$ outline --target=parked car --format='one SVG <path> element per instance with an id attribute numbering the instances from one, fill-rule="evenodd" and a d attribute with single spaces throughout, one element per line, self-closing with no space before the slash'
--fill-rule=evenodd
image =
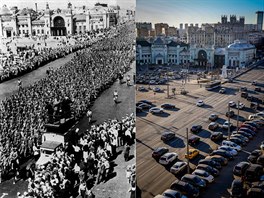
<path id="1" fill-rule="evenodd" d="M 203 100 L 198 100 L 196 104 L 196 106 L 200 107 L 204 105 L 204 104 Z"/>
<path id="2" fill-rule="evenodd" d="M 147 92 L 149 90 L 147 89 L 143 86 L 139 86 L 138 89 L 138 91 L 145 92 Z"/>
<path id="3" fill-rule="evenodd" d="M 219 93 L 223 94 L 227 91 L 226 90 L 225 88 L 221 88 L 219 91 Z"/>
<path id="4" fill-rule="evenodd" d="M 224 146 L 228 146 L 238 151 L 241 151 L 242 148 L 240 148 L 242 147 L 231 141 L 225 140 L 223 141 L 222 142 L 223 147 Z"/>
<path id="5" fill-rule="evenodd" d="M 248 124 L 244 123 L 239 127 L 244 128 L 248 128 L 253 131 L 256 132 L 257 130 L 258 129 Z"/>
<path id="6" fill-rule="evenodd" d="M 214 141 L 218 141 L 223 139 L 223 133 L 221 132 L 213 132 L 210 137 L 211 140 Z"/>
<path id="7" fill-rule="evenodd" d="M 247 197 L 250 198 L 263 198 L 264 196 L 264 189 L 256 187 L 251 187 L 247 192 Z"/>
<path id="8" fill-rule="evenodd" d="M 244 127 L 240 127 L 239 130 L 240 131 L 244 131 L 254 136 L 257 135 L 255 134 L 257 133 L 252 130 L 248 128 Z"/>
<path id="9" fill-rule="evenodd" d="M 218 149 L 227 151 L 228 152 L 233 156 L 236 156 L 238 153 L 236 150 L 228 146 L 219 146 Z"/>
<path id="10" fill-rule="evenodd" d="M 140 107 L 136 106 L 136 113 L 144 112 L 142 111 L 144 110 Z"/>
<path id="11" fill-rule="evenodd" d="M 229 140 L 241 146 L 245 146 L 246 144 L 246 142 L 245 142 L 239 138 L 235 137 L 230 137 L 230 139 Z"/>
<path id="12" fill-rule="evenodd" d="M 237 104 L 233 101 L 229 101 L 229 106 L 231 107 L 235 107 L 236 105 Z"/>
<path id="13" fill-rule="evenodd" d="M 159 159 L 161 156 L 169 151 L 169 149 L 165 147 L 159 147 L 155 149 L 154 150 L 152 153 L 152 157 L 156 159 Z"/>
<path id="14" fill-rule="evenodd" d="M 171 140 L 175 138 L 175 133 L 171 131 L 166 131 L 164 132 L 163 132 L 161 136 L 161 140 L 165 142 Z"/>
<path id="15" fill-rule="evenodd" d="M 174 152 L 169 152 L 164 154 L 160 157 L 159 162 L 159 163 L 163 165 L 167 165 L 170 164 L 178 158 L 178 154 Z"/>
<path id="16" fill-rule="evenodd" d="M 170 189 L 168 189 L 164 191 L 162 195 L 166 198 L 187 198 L 187 197 L 183 195 L 178 191 Z"/>
<path id="17" fill-rule="evenodd" d="M 189 159 L 187 158 L 192 159 L 198 155 L 199 155 L 199 151 L 196 149 L 189 149 L 189 154 L 188 156 L 186 152 L 185 157 L 185 158 Z"/>
<path id="18" fill-rule="evenodd" d="M 242 98 L 247 98 L 248 97 L 248 93 L 246 92 L 242 92 L 241 95 Z"/>
<path id="19" fill-rule="evenodd" d="M 260 148 L 263 152 L 264 148 L 264 141 L 262 141 L 260 147 Z"/>
<path id="20" fill-rule="evenodd" d="M 258 129 L 261 127 L 255 122 L 253 121 L 247 121 L 242 124 L 247 124 L 252 126 Z"/>
<path id="21" fill-rule="evenodd" d="M 206 171 L 197 169 L 198 170 L 193 171 L 193 172 L 192 174 L 197 176 L 204 180 L 208 183 L 212 183 L 214 181 L 214 177 L 210 174 L 207 172 Z"/>
<path id="22" fill-rule="evenodd" d="M 181 172 L 187 168 L 187 162 L 184 162 L 180 161 L 182 162 L 177 162 L 170 168 L 170 172 L 174 174 L 179 174 L 177 173 Z"/>
<path id="23" fill-rule="evenodd" d="M 155 114 L 160 114 L 164 112 L 162 108 L 154 107 L 152 107 L 149 111 L 150 113 Z"/>
<path id="24" fill-rule="evenodd" d="M 181 180 L 190 184 L 200 189 L 201 188 L 205 188 L 206 186 L 206 181 L 197 176 L 193 174 L 185 174 L 181 179 Z"/>
<path id="25" fill-rule="evenodd" d="M 234 180 L 233 180 L 230 191 L 231 196 L 234 197 L 243 197 L 243 190 L 244 192 L 243 187 L 243 182 L 240 180 L 236 179 Z"/>
<path id="26" fill-rule="evenodd" d="M 161 108 L 166 109 L 174 109 L 177 107 L 175 105 L 167 103 L 164 104 L 163 105 L 162 103 Z"/>
<path id="27" fill-rule="evenodd" d="M 198 136 L 194 136 L 194 135 L 190 137 L 188 141 L 189 144 L 192 145 L 196 145 L 200 142 L 200 138 Z"/>
<path id="28" fill-rule="evenodd" d="M 257 162 L 256 163 L 264 167 L 264 154 L 260 155 L 257 159 Z"/>
<path id="29" fill-rule="evenodd" d="M 157 92 L 162 92 L 162 90 L 158 87 L 156 87 L 152 89 L 154 90 L 152 91 Z"/>
<path id="30" fill-rule="evenodd" d="M 222 126 L 222 128 L 227 129 L 228 129 L 229 126 L 231 128 L 233 126 L 231 122 L 230 123 L 227 121 L 226 120 Z"/>
<path id="31" fill-rule="evenodd" d="M 204 170 L 208 172 L 209 173 L 214 176 L 214 177 L 219 175 L 219 171 L 216 169 L 208 165 L 204 164 L 198 164 L 196 168 L 197 169 Z"/>
<path id="32" fill-rule="evenodd" d="M 171 184 L 170 189 L 179 191 L 184 195 L 188 197 L 198 197 L 199 195 L 199 190 L 192 185 L 186 182 L 178 180 L 175 181 Z"/>
<path id="33" fill-rule="evenodd" d="M 240 176 L 244 175 L 245 171 L 246 171 L 250 164 L 250 163 L 242 161 L 243 162 L 240 162 L 234 166 L 233 170 L 233 174 L 236 176 L 242 177 Z"/>
<path id="34" fill-rule="evenodd" d="M 148 104 L 144 103 L 141 104 L 137 107 L 144 109 L 148 109 L 152 108 L 152 106 Z"/>
<path id="35" fill-rule="evenodd" d="M 215 121 L 218 119 L 218 115 L 214 114 L 212 114 L 209 116 L 209 120 L 214 122 Z"/>
<path id="36" fill-rule="evenodd" d="M 210 159 L 218 163 L 222 166 L 227 165 L 228 161 L 227 159 L 222 156 L 218 155 L 215 154 L 215 155 L 206 156 L 205 160 L 206 159 Z"/>
<path id="37" fill-rule="evenodd" d="M 256 163 L 256 162 L 258 158 L 258 157 L 262 155 L 262 151 L 257 149 L 253 151 L 252 151 L 250 155 L 248 156 L 247 160 L 251 163 Z"/>
<path id="38" fill-rule="evenodd" d="M 241 110 L 246 106 L 244 104 L 240 102 L 240 103 L 236 105 L 236 108 Z"/>
<path id="39" fill-rule="evenodd" d="M 213 131 L 217 128 L 218 128 L 219 124 L 218 126 L 218 123 L 214 122 L 211 122 L 208 126 L 209 131 L 210 130 L 214 130 Z"/>
<path id="40" fill-rule="evenodd" d="M 229 160 L 233 160 L 234 156 L 233 158 L 233 155 L 232 155 L 227 151 L 219 149 L 218 150 L 214 150 L 210 155 L 212 156 L 213 155 L 219 155 L 223 157 L 228 159 Z"/>
<path id="41" fill-rule="evenodd" d="M 235 115 L 234 111 L 228 111 L 230 112 L 226 112 L 226 117 L 230 117 L 230 118 L 234 116 Z"/>
<path id="42" fill-rule="evenodd" d="M 145 103 L 153 106 L 153 103 L 151 101 L 145 100 L 141 100 L 137 102 L 139 103 L 142 102 L 140 103 Z"/>
<path id="43" fill-rule="evenodd" d="M 241 87 L 240 90 L 243 91 L 247 91 L 247 87 Z"/>
<path id="44" fill-rule="evenodd" d="M 200 125 L 193 125 L 191 128 L 191 132 L 196 133 L 197 133 L 202 130 L 202 126 Z"/>
<path id="45" fill-rule="evenodd" d="M 199 161 L 198 164 L 204 164 L 212 166 L 214 168 L 218 169 L 218 170 L 222 168 L 221 164 L 211 159 L 203 159 Z"/>
<path id="46" fill-rule="evenodd" d="M 250 84 L 255 85 L 257 85 L 257 81 L 255 80 Z"/>
<path id="47" fill-rule="evenodd" d="M 251 134 L 244 131 L 235 131 L 231 133 L 234 134 L 240 134 L 250 139 L 254 138 L 253 137 Z"/>
<path id="48" fill-rule="evenodd" d="M 257 164 L 250 164 L 250 165 L 245 172 L 245 180 L 250 182 L 254 182 L 259 180 L 260 177 L 263 173 L 263 167 L 261 165 Z"/>
<path id="49" fill-rule="evenodd" d="M 249 142 L 249 138 L 246 137 L 241 134 L 232 134 L 231 137 L 235 137 L 238 138 L 247 143 Z"/>
<path id="50" fill-rule="evenodd" d="M 261 92 L 261 88 L 259 87 L 255 87 L 254 91 L 259 92 Z"/>

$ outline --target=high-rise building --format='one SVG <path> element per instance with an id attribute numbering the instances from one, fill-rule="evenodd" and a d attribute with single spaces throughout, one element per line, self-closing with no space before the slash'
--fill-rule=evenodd
<path id="1" fill-rule="evenodd" d="M 180 23 L 180 29 L 183 29 L 183 23 Z"/>
<path id="2" fill-rule="evenodd" d="M 261 31 L 263 27 L 263 11 L 258 11 L 256 12 L 257 16 L 257 23 L 258 31 Z"/>
<path id="3" fill-rule="evenodd" d="M 141 23 L 143 22 L 138 22 L 137 24 L 136 22 L 137 37 L 148 37 L 150 34 L 151 29 L 152 31 L 152 23 L 145 22 Z"/>
<path id="4" fill-rule="evenodd" d="M 177 36 L 177 29 L 174 27 L 169 27 L 168 30 L 168 36 Z"/>
<path id="5" fill-rule="evenodd" d="M 162 35 L 163 34 L 168 35 L 168 26 L 169 28 L 168 24 L 164 23 L 157 23 L 156 25 L 155 23 L 155 28 L 156 36 Z"/>
<path id="6" fill-rule="evenodd" d="M 184 25 L 186 31 L 188 28 L 188 23 L 185 23 L 185 27 Z"/>

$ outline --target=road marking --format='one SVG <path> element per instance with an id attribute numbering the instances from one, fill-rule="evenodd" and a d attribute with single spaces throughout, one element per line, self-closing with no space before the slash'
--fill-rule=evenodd
<path id="1" fill-rule="evenodd" d="M 252 153 L 244 150 L 240 150 L 243 152 L 249 154 L 250 154 Z"/>
<path id="2" fill-rule="evenodd" d="M 1 197 L 0 198 L 2 198 L 6 196 L 7 195 L 9 194 L 7 193 L 3 193 Z"/>

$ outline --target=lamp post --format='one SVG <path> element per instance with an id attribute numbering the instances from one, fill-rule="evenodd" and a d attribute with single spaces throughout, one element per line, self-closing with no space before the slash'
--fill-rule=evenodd
<path id="1" fill-rule="evenodd" d="M 186 151 L 187 155 L 187 172 L 189 175 L 190 171 L 189 160 L 189 146 L 188 139 L 189 141 L 188 134 L 188 128 L 186 128 L 186 132 L 187 142 L 187 153 Z"/>
<path id="2" fill-rule="evenodd" d="M 237 131 L 238 133 L 239 121 L 239 107 L 240 101 L 238 99 L 237 110 L 238 108 L 237 117 Z"/>
<path id="3" fill-rule="evenodd" d="M 228 105 L 228 140 L 230 140 L 230 105 Z"/>

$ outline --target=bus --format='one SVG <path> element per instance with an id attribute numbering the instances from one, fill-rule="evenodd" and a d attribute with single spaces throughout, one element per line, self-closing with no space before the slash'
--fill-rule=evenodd
<path id="1" fill-rule="evenodd" d="M 221 81 L 213 81 L 215 82 L 210 82 L 205 85 L 205 89 L 208 90 L 212 90 L 216 88 L 221 87 Z"/>

